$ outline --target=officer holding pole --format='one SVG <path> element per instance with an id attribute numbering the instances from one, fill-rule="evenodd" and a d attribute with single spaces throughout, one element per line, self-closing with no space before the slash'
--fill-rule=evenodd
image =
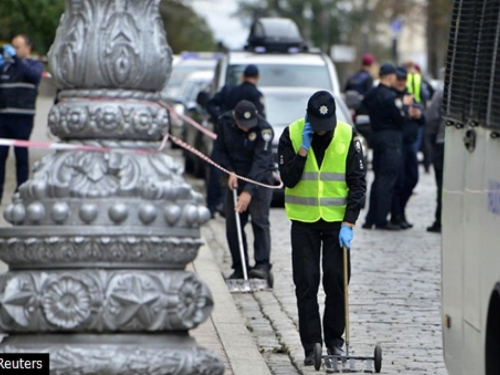
<path id="1" fill-rule="evenodd" d="M 345 327 L 344 293 L 343 286 L 343 246 L 350 248 L 354 225 L 359 215 L 366 190 L 366 170 L 360 141 L 354 128 L 347 124 L 337 121 L 335 100 L 331 94 L 325 91 L 319 91 L 310 98 L 307 107 L 307 115 L 286 128 L 281 136 L 278 151 L 280 173 L 285 187 L 285 206 L 288 218 L 292 221 L 291 233 L 293 277 L 295 285 L 298 309 L 300 338 L 305 352 L 305 365 L 312 365 L 314 361 L 314 347 L 316 343 L 323 343 L 317 295 L 320 279 L 320 262 L 322 249 L 323 284 L 326 295 L 325 314 L 323 320 L 324 342 L 330 355 L 341 355 L 344 341 L 342 337 Z"/>

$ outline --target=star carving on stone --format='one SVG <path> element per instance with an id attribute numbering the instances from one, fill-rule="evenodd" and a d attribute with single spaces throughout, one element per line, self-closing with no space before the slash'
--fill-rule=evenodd
<path id="1" fill-rule="evenodd" d="M 6 291 L 0 298 L 1 304 L 5 310 L 13 320 L 21 326 L 26 327 L 29 325 L 25 312 L 25 310 L 29 309 L 29 305 L 31 304 L 33 297 L 33 292 L 29 291 L 19 291 L 15 293 L 9 293 Z"/>
<path id="2" fill-rule="evenodd" d="M 130 283 L 130 288 L 125 290 L 124 289 L 116 290 L 111 293 L 111 297 L 120 305 L 120 310 L 118 313 L 117 320 L 120 325 L 130 322 L 133 318 L 137 318 L 145 327 L 149 327 L 152 323 L 152 314 L 151 307 L 160 297 L 159 291 L 153 291 L 145 289 L 141 283 L 141 280 L 137 277 L 132 277 Z"/>

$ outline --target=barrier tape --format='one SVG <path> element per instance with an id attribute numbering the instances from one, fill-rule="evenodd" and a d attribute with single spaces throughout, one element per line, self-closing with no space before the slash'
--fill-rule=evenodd
<path id="1" fill-rule="evenodd" d="M 183 120 L 187 122 L 199 131 L 203 133 L 214 140 L 216 140 L 217 136 L 218 135 L 209 130 L 189 117 L 184 115 L 177 114 L 173 108 L 163 101 L 161 99 L 158 103 L 169 111 L 170 114 L 177 118 L 181 118 Z"/>
<path id="2" fill-rule="evenodd" d="M 261 183 L 236 174 L 222 167 L 201 152 L 185 142 L 167 133 L 162 140 L 159 148 L 150 149 L 138 148 L 130 148 L 108 147 L 61 143 L 43 142 L 0 138 L 0 146 L 8 146 L 30 148 L 38 148 L 58 150 L 92 151 L 97 152 L 109 152 L 114 151 L 129 152 L 137 154 L 152 154 L 162 152 L 169 138 L 173 142 L 229 175 L 234 175 L 239 179 L 263 187 L 271 189 L 279 189 L 283 188 L 283 183 L 276 174 L 274 177 L 281 183 L 278 185 L 270 185 Z M 203 127 L 195 121 L 184 115 L 179 116 L 214 140 L 217 138 L 216 134 Z M 162 106 L 170 112 L 178 116 L 173 109 L 161 100 L 159 103 L 151 102 L 151 103 Z"/>

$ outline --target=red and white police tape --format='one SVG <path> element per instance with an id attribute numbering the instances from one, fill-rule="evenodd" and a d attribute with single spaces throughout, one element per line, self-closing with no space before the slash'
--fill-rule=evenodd
<path id="1" fill-rule="evenodd" d="M 127 152 L 137 154 L 149 154 L 161 152 L 169 139 L 176 144 L 199 157 L 203 160 L 219 169 L 225 173 L 230 175 L 234 175 L 239 179 L 260 186 L 271 189 L 280 189 L 284 186 L 281 180 L 279 185 L 270 185 L 261 183 L 235 174 L 219 165 L 201 152 L 185 142 L 167 133 L 164 137 L 159 148 L 149 148 L 151 149 L 139 148 L 107 147 L 77 144 L 32 141 L 0 138 L 0 146 L 7 146 L 31 148 L 37 148 L 59 150 L 68 150 L 94 152 L 110 152 L 114 151 Z M 156 103 L 167 109 L 171 114 L 173 113 L 211 138 L 215 140 L 217 135 L 188 117 L 183 115 L 176 114 L 174 110 L 164 102 L 161 101 Z"/>

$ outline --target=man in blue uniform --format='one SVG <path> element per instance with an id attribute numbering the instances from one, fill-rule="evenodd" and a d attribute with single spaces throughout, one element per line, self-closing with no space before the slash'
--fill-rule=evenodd
<path id="1" fill-rule="evenodd" d="M 261 116 L 265 117 L 264 97 L 262 93 L 256 88 L 260 77 L 258 67 L 250 63 L 245 69 L 242 76 L 242 83 L 232 90 L 226 95 L 226 99 L 224 105 L 226 110 L 233 110 L 240 101 L 245 100 L 252 102 Z"/>
<path id="2" fill-rule="evenodd" d="M 243 279 L 242 261 L 240 255 L 236 224 L 235 211 L 239 212 L 245 253 L 247 254 L 247 244 L 245 234 L 243 229 L 251 215 L 251 223 L 254 235 L 254 247 L 255 267 L 249 271 L 249 275 L 256 278 L 267 279 L 271 270 L 270 255 L 271 241 L 270 234 L 269 211 L 272 195 L 272 190 L 239 180 L 234 175 L 243 176 L 255 181 L 268 184 L 272 183 L 273 160 L 272 155 L 272 142 L 274 135 L 272 128 L 262 116 L 258 114 L 256 107 L 249 101 L 241 101 L 232 112 L 227 112 L 220 117 L 215 145 L 217 158 L 216 162 L 233 173 L 229 178 L 225 204 L 226 226 L 226 234 L 233 261 L 232 266 L 234 270 L 229 279 Z M 236 188 L 238 193 L 238 200 L 235 208 L 232 192 Z M 245 254 L 245 264 L 248 269 L 248 258 Z"/>
<path id="3" fill-rule="evenodd" d="M 403 229 L 407 229 L 414 226 L 406 220 L 405 209 L 419 178 L 417 154 L 414 145 L 417 140 L 419 135 L 419 131 L 425 123 L 425 118 L 423 114 L 423 104 L 419 103 L 415 103 L 408 107 L 408 112 L 405 116 L 405 120 L 403 128 L 402 161 L 401 163 L 400 174 L 395 187 L 391 212 L 391 224 L 398 225 Z M 407 70 L 403 67 L 397 67 L 396 72 L 397 78 L 393 87 L 398 96 L 402 101 L 405 95 L 409 94 L 407 87 Z"/>
<path id="4" fill-rule="evenodd" d="M 364 54 L 362 58 L 362 68 L 348 79 L 345 88 L 345 92 L 351 91 L 355 91 L 360 94 L 364 96 L 373 86 L 373 79 L 370 73 L 371 67 L 375 61 L 374 55 L 369 54 Z"/>
<path id="5" fill-rule="evenodd" d="M 369 204 L 369 210 L 362 228 L 370 229 L 375 225 L 375 229 L 399 230 L 400 226 L 387 222 L 387 217 L 391 209 L 394 189 L 400 172 L 402 155 L 403 133 L 403 128 L 405 120 L 405 115 L 408 111 L 408 106 L 414 102 L 412 96 L 404 96 L 403 99 L 399 98 L 392 87 L 396 78 L 396 68 L 391 64 L 382 64 L 380 71 L 380 84 L 368 92 L 363 101 L 363 105 L 368 111 L 372 128 L 373 166 L 375 177 L 371 188 Z"/>
<path id="6" fill-rule="evenodd" d="M 3 45 L 3 56 L 0 56 L 0 138 L 28 140 L 33 128 L 37 90 L 43 70 L 43 65 L 38 61 L 29 58 L 31 51 L 31 43 L 27 35 L 18 35 L 12 41 L 12 45 Z M 28 149 L 15 147 L 17 188 L 28 179 L 29 173 Z M 9 146 L 0 146 L 0 201 L 3 194 L 3 188 L 5 177 L 5 164 L 8 156 Z"/>

